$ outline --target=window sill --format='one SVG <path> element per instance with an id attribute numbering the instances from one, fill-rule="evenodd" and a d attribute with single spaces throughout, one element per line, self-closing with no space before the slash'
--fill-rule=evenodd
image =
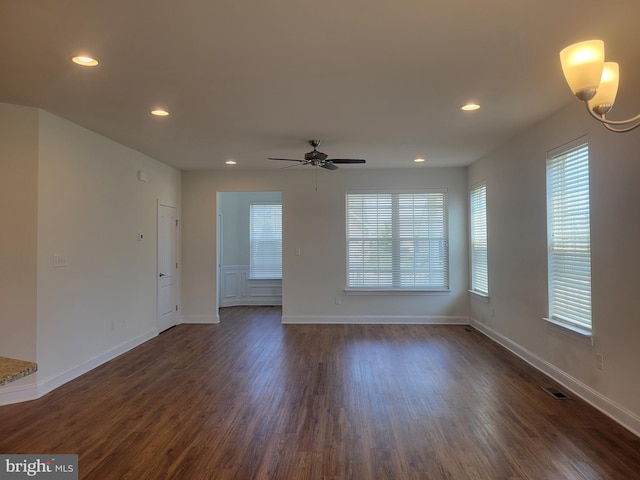
<path id="1" fill-rule="evenodd" d="M 477 291 L 472 290 L 468 290 L 468 292 L 472 294 L 472 297 L 474 297 L 486 303 L 489 303 L 489 295 L 487 294 L 481 293 Z"/>
<path id="2" fill-rule="evenodd" d="M 420 295 L 449 295 L 452 290 L 431 290 L 409 289 L 344 289 L 345 295 Z"/>
<path id="3" fill-rule="evenodd" d="M 550 332 L 551 331 L 568 337 L 579 342 L 593 346 L 594 344 L 592 332 L 593 331 L 571 325 L 549 318 L 543 318 L 548 324 Z"/>

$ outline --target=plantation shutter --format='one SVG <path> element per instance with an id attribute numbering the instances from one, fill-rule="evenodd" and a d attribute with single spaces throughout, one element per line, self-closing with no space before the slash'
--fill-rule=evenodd
<path id="1" fill-rule="evenodd" d="M 592 325 L 591 294 L 590 216 L 589 199 L 589 176 L 588 145 L 584 144 L 551 157 L 547 163 L 548 250 L 549 284 L 549 314 L 551 319 L 590 331 Z"/>
<path id="2" fill-rule="evenodd" d="M 269 204 L 251 203 L 250 208 L 250 279 L 277 279 L 282 278 L 282 209 L 281 204 Z"/>

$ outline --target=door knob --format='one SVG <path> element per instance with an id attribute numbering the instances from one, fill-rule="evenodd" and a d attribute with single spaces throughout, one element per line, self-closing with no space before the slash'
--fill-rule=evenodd
<path id="1" fill-rule="evenodd" d="M 159 276 L 161 278 L 166 276 L 166 274 L 160 273 Z"/>

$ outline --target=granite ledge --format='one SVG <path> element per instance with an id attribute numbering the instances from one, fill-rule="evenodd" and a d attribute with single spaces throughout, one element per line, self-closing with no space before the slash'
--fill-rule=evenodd
<path id="1" fill-rule="evenodd" d="M 0 386 L 1 386 L 31 374 L 37 371 L 37 363 L 0 356 Z"/>

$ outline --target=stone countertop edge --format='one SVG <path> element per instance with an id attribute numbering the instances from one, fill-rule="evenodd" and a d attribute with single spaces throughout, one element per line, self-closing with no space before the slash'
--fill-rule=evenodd
<path id="1" fill-rule="evenodd" d="M 0 386 L 4 385 L 36 372 L 37 370 L 37 363 L 0 356 Z"/>

